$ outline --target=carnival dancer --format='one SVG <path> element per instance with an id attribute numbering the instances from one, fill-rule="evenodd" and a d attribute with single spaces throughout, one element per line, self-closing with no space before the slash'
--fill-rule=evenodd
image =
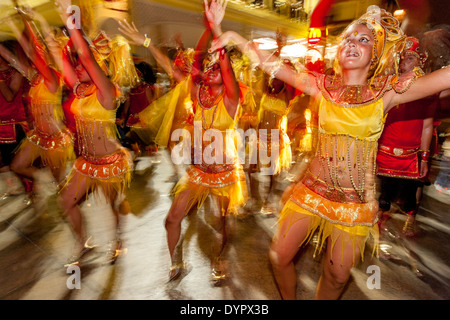
<path id="1" fill-rule="evenodd" d="M 25 27 L 26 34 L 28 39 L 24 38 L 14 23 L 10 22 L 9 25 L 32 65 L 28 69 L 25 63 L 20 64 L 24 71 L 30 81 L 30 87 L 28 91 L 29 109 L 32 121 L 32 128 L 27 133 L 11 163 L 11 170 L 20 175 L 33 180 L 33 189 L 35 193 L 38 188 L 44 189 L 43 183 L 47 192 L 50 187 L 54 193 L 59 190 L 59 185 L 65 178 L 67 165 L 75 158 L 73 146 L 73 136 L 64 123 L 64 114 L 61 106 L 62 98 L 62 82 L 61 75 L 54 65 L 52 57 L 46 49 L 44 41 L 32 22 L 30 15 L 21 9 L 17 8 Z M 33 165 L 36 160 L 40 160 L 42 164 L 50 169 L 54 182 L 38 168 Z M 41 184 L 40 188 L 36 184 Z"/>
<path id="2" fill-rule="evenodd" d="M 196 52 L 200 53 L 206 51 L 206 46 L 209 40 L 210 34 L 205 32 L 200 38 L 195 50 L 188 48 L 186 50 L 178 39 L 178 48 L 176 56 L 173 62 L 152 42 L 150 37 L 139 32 L 133 21 L 130 25 L 125 19 L 124 21 L 119 21 L 120 26 L 119 30 L 129 39 L 130 43 L 147 47 L 158 63 L 169 76 L 171 84 L 169 91 L 151 103 L 143 110 L 139 114 L 139 121 L 132 126 L 137 129 L 150 130 L 154 136 L 153 138 L 156 145 L 168 151 L 169 159 L 174 146 L 179 143 L 170 139 L 174 131 L 179 129 L 186 130 L 193 134 L 193 122 L 194 112 L 189 87 L 191 82 L 193 63 Z M 172 162 L 174 173 L 168 179 L 169 182 L 176 182 L 179 178 L 179 170 L 178 165 Z M 194 78 L 197 77 L 200 67 L 196 67 Z"/>
<path id="3" fill-rule="evenodd" d="M 76 28 L 68 28 L 70 35 L 70 40 L 65 49 L 65 53 L 63 57 L 64 73 L 67 85 L 72 88 L 75 95 L 71 108 L 75 118 L 80 156 L 75 161 L 60 195 L 60 204 L 66 214 L 76 236 L 77 246 L 76 253 L 70 259 L 68 264 L 78 264 L 84 255 L 94 247 L 87 237 L 80 206 L 91 192 L 103 193 L 113 212 L 115 225 L 115 237 L 108 252 L 108 261 L 114 263 L 121 252 L 122 241 L 120 234 L 120 206 L 127 202 L 126 197 L 126 189 L 130 185 L 133 163 L 130 152 L 124 147 L 120 145 L 117 134 L 116 119 L 116 111 L 125 94 L 126 90 L 135 87 L 139 80 L 131 57 L 129 45 L 123 37 L 117 36 L 111 40 L 102 30 L 95 38 L 91 40 L 84 37 L 81 30 Z M 68 21 L 71 15 L 67 13 L 67 8 L 71 5 L 71 1 L 59 0 L 57 4 L 63 21 Z"/>
<path id="4" fill-rule="evenodd" d="M 241 104 L 238 115 L 237 128 L 243 135 L 239 142 L 243 143 L 237 147 L 244 151 L 241 161 L 246 175 L 246 179 L 248 186 L 248 191 L 249 198 L 244 207 L 245 210 L 238 215 L 242 218 L 253 213 L 257 202 L 254 194 L 255 190 L 252 190 L 252 173 L 258 172 L 257 159 L 257 146 L 258 142 L 257 137 L 258 123 L 258 112 L 261 98 L 263 91 L 265 75 L 263 71 L 251 64 L 249 59 L 238 50 L 232 48 L 230 51 L 230 57 L 233 69 L 235 73 L 237 80 L 248 88 L 248 92 L 245 96 L 245 100 Z"/>
<path id="5" fill-rule="evenodd" d="M 289 136 L 287 135 L 288 117 L 290 106 L 290 102 L 294 97 L 295 93 L 295 89 L 282 81 L 264 74 L 262 86 L 262 92 L 257 115 L 257 119 L 258 123 L 257 128 L 258 141 L 255 150 L 257 161 L 251 161 L 248 172 L 248 178 L 250 194 L 254 191 L 252 173 L 259 171 L 269 176 L 269 187 L 264 191 L 263 202 L 260 213 L 268 216 L 273 215 L 276 211 L 276 207 L 271 203 L 271 199 L 275 181 L 281 172 L 288 169 L 291 165 L 292 155 Z M 286 37 L 282 32 L 278 31 L 276 35 L 278 49 L 273 53 L 273 57 L 279 57 L 282 49 L 286 42 Z M 248 210 L 253 210 L 255 206 L 255 201 L 252 196 L 247 204 Z M 293 67 L 292 63 L 288 58 L 283 61 Z M 250 159 L 256 158 L 250 155 Z M 271 135 L 276 133 L 276 137 Z M 266 158 L 261 159 L 261 155 Z"/>
<path id="6" fill-rule="evenodd" d="M 430 147 L 434 129 L 433 123 L 438 101 L 438 95 L 400 105 L 391 109 L 387 116 L 383 132 L 379 140 L 379 148 L 377 156 L 377 174 L 380 178 L 379 215 L 381 228 L 386 228 L 385 222 L 390 216 L 389 212 L 392 200 L 400 200 L 403 209 L 407 216 L 402 232 L 407 236 L 412 236 L 416 233 L 415 219 L 422 196 L 422 190 L 428 174 L 430 157 Z M 422 52 L 419 46 L 419 40 L 414 37 L 407 37 L 405 44 L 405 48 L 400 58 L 399 73 L 405 73 L 416 69 L 416 72 L 422 72 L 427 56 L 426 52 Z"/>
<path id="7" fill-rule="evenodd" d="M 290 101 L 294 98 L 295 92 L 295 88 L 272 76 L 266 77 L 266 85 L 260 103 L 258 118 L 259 123 L 258 128 L 258 155 L 265 154 L 270 160 L 268 165 L 261 164 L 261 159 L 258 161 L 260 166 L 270 167 L 267 173 L 269 176 L 269 187 L 265 194 L 261 210 L 261 214 L 266 215 L 273 215 L 277 210 L 271 200 L 273 190 L 275 181 L 281 172 L 290 168 L 292 159 L 292 152 L 289 137 L 287 133 L 288 123 L 288 116 L 291 106 Z M 277 34 L 277 42 L 278 48 L 272 57 L 280 57 L 281 51 L 285 43 L 285 35 L 279 32 Z M 283 59 L 283 63 L 294 69 L 293 65 L 289 59 Z M 277 135 L 274 140 L 273 134 Z"/>
<path id="8" fill-rule="evenodd" d="M 404 44 L 405 37 L 396 19 L 390 14 L 376 6 L 370 6 L 365 14 L 350 24 L 342 34 L 335 62 L 335 76 L 306 72 L 296 72 L 284 66 L 280 60 L 267 59 L 267 54 L 256 50 L 252 44 L 235 32 L 227 31 L 213 43 L 211 50 L 222 47 L 231 41 L 245 52 L 250 51 L 258 55 L 257 61 L 265 71 L 303 91 L 318 100 L 318 145 L 316 154 L 310 164 L 308 172 L 295 186 L 280 215 L 278 227 L 269 252 L 276 279 L 282 299 L 296 299 L 297 276 L 293 259 L 302 245 L 308 243 L 315 231 L 319 231 L 320 239 L 317 250 L 327 241 L 322 273 L 315 294 L 315 299 L 336 299 L 340 297 L 350 276 L 350 272 L 363 256 L 366 242 L 371 234 L 375 242 L 373 248 L 377 251 L 378 233 L 377 217 L 378 207 L 375 186 L 377 142 L 382 132 L 386 113 L 397 105 L 423 98 L 449 88 L 450 74 L 448 67 L 420 77 L 415 71 L 398 76 L 396 59 Z"/>
<path id="9" fill-rule="evenodd" d="M 210 194 L 220 204 L 220 212 L 222 223 L 222 243 L 212 262 L 211 279 L 216 284 L 228 277 L 223 255 L 227 242 L 228 231 L 227 224 L 227 215 L 236 214 L 238 206 L 243 205 L 246 200 L 246 186 L 244 172 L 238 162 L 234 131 L 241 97 L 241 90 L 231 66 L 230 60 L 225 48 L 220 48 L 217 59 L 211 59 L 204 70 L 201 78 L 191 76 L 191 80 L 202 80 L 198 82 L 191 82 L 190 87 L 195 111 L 194 122 L 196 126 L 194 130 L 193 163 L 188 168 L 186 173 L 173 189 L 174 199 L 165 221 L 169 251 L 172 264 L 169 274 L 169 280 L 173 280 L 180 276 L 186 265 L 183 261 L 178 261 L 174 254 L 177 245 L 181 239 L 181 223 L 183 219 L 196 203 L 198 209 Z M 209 23 L 208 31 L 216 37 L 221 33 L 220 23 L 224 15 L 224 8 L 213 15 L 211 9 L 217 4 L 212 2 L 210 6 L 205 2 L 205 14 Z M 212 146 L 211 141 L 211 135 L 217 143 Z"/>

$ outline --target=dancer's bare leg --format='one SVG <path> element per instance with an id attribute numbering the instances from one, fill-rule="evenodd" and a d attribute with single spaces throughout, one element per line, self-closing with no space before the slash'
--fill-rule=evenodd
<path id="1" fill-rule="evenodd" d="M 26 177 L 30 179 L 34 179 L 34 175 L 35 173 L 38 169 L 30 165 L 29 161 L 31 153 L 31 147 L 29 146 L 24 146 L 14 157 L 11 163 L 10 167 L 12 171 L 19 175 Z"/>
<path id="2" fill-rule="evenodd" d="M 58 201 L 63 211 L 66 215 L 71 225 L 72 229 L 75 234 L 80 250 L 83 248 L 85 238 L 86 238 L 85 226 L 84 226 L 82 213 L 80 208 L 80 204 L 86 199 L 86 178 L 79 173 L 75 173 L 69 182 L 61 191 Z"/>
<path id="3" fill-rule="evenodd" d="M 172 264 L 176 263 L 174 258 L 174 254 L 178 243 L 180 239 L 181 231 L 181 225 L 182 221 L 186 215 L 186 207 L 189 197 L 191 190 L 185 190 L 176 195 L 170 208 L 165 221 L 165 226 L 167 234 L 167 240 L 169 252 Z"/>
<path id="4" fill-rule="evenodd" d="M 336 241 L 333 248 L 332 246 L 330 237 L 328 240 L 327 249 L 323 264 L 323 271 L 316 289 L 315 296 L 315 300 L 335 300 L 340 297 L 350 277 L 350 270 L 360 261 L 360 247 L 356 244 L 353 246 L 349 238 L 349 234 L 342 233 Z M 344 237 L 344 241 L 341 241 L 341 237 Z"/>
<path id="5" fill-rule="evenodd" d="M 269 253 L 270 260 L 272 264 L 274 274 L 282 299 L 287 300 L 296 300 L 297 278 L 297 274 L 293 260 L 298 251 L 301 244 L 308 234 L 309 226 L 311 217 L 306 215 L 295 218 L 301 218 L 291 225 L 291 222 L 289 217 L 281 221 L 279 226 L 273 239 Z"/>

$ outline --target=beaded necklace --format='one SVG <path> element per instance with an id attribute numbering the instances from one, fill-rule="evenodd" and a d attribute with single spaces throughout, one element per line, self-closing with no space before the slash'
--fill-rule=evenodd
<path id="1" fill-rule="evenodd" d="M 209 130 L 212 126 L 214 121 L 218 103 L 224 92 L 224 86 L 222 86 L 221 91 L 214 97 L 211 96 L 207 86 L 201 85 L 198 91 L 197 92 L 197 97 L 198 103 L 200 106 L 202 110 L 202 126 L 204 130 Z M 207 127 L 205 123 L 205 119 L 204 110 L 209 110 L 214 107 L 213 115 L 212 116 L 211 121 L 208 127 Z"/>

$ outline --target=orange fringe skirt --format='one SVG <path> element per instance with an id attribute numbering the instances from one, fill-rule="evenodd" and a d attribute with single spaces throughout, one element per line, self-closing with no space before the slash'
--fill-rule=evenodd
<path id="1" fill-rule="evenodd" d="M 36 159 L 40 158 L 43 164 L 52 168 L 64 168 L 68 162 L 75 159 L 74 144 L 74 139 L 72 134 L 68 128 L 50 135 L 46 134 L 35 129 L 28 131 L 26 135 L 26 139 L 24 139 L 18 149 L 18 152 L 25 147 L 30 147 L 31 151 L 29 160 L 30 166 Z"/>
<path id="2" fill-rule="evenodd" d="M 359 247 L 362 261 L 364 257 L 364 251 L 367 240 L 372 236 L 373 242 L 373 252 L 378 254 L 379 234 L 377 219 L 378 204 L 375 202 L 360 203 L 354 202 L 341 202 L 331 200 L 317 193 L 309 188 L 301 182 L 295 186 L 289 199 L 284 206 L 280 214 L 278 223 L 288 223 L 287 233 L 292 225 L 298 221 L 305 218 L 310 218 L 307 235 L 301 245 L 308 243 L 317 230 L 319 238 L 314 254 L 320 253 L 327 238 L 331 238 L 331 243 L 332 249 L 339 238 L 342 243 L 342 248 L 345 248 L 348 241 L 351 241 L 354 253 L 355 245 Z M 353 254 L 353 262 L 356 258 Z M 341 251 L 341 260 L 343 255 Z"/>
<path id="3" fill-rule="evenodd" d="M 228 208 L 226 212 L 222 211 L 222 215 L 234 214 L 238 214 L 238 208 L 246 203 L 248 197 L 245 174 L 241 166 L 235 165 L 191 165 L 187 170 L 185 174 L 176 185 L 171 193 L 175 196 L 185 190 L 190 190 L 189 198 L 185 210 L 186 215 L 195 203 L 197 203 L 197 208 L 201 207 L 209 194 L 216 196 L 229 198 Z"/>
<path id="4" fill-rule="evenodd" d="M 125 189 L 130 186 L 132 175 L 133 161 L 130 152 L 125 148 L 120 148 L 117 152 L 99 157 L 92 157 L 80 156 L 75 161 L 72 169 L 68 176 L 66 185 L 72 181 L 77 173 L 81 174 L 82 177 L 86 179 L 86 197 L 89 193 L 100 190 L 103 191 L 107 201 L 111 200 L 110 194 L 121 194 L 125 193 Z M 80 179 L 80 175 L 77 175 L 79 180 Z"/>

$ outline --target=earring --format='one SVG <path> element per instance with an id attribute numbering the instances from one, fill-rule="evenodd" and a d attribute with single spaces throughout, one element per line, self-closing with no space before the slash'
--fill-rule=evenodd
<path id="1" fill-rule="evenodd" d="M 374 58 L 371 59 L 370 70 L 374 69 L 376 67 L 378 60 L 378 59 L 374 57 Z"/>

